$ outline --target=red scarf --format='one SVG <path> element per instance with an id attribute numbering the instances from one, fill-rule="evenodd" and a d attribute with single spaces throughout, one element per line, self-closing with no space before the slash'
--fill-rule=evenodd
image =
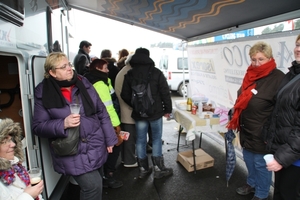
<path id="1" fill-rule="evenodd" d="M 232 118 L 229 122 L 227 126 L 228 129 L 236 130 L 237 128 L 239 131 L 239 118 L 242 111 L 247 107 L 248 103 L 252 97 L 253 94 L 251 90 L 255 89 L 257 80 L 267 76 L 271 73 L 270 72 L 276 68 L 276 64 L 274 59 L 272 58 L 270 61 L 258 67 L 255 67 L 251 65 L 248 68 L 241 87 L 241 93 L 237 99 L 235 104 L 234 107 L 234 113 Z"/>
<path id="2" fill-rule="evenodd" d="M 10 169 L 6 170 L 0 170 L 0 181 L 2 181 L 7 186 L 11 184 L 15 181 L 15 174 L 17 174 L 21 180 L 25 183 L 26 186 L 29 186 L 30 184 L 30 179 L 28 173 L 24 167 L 21 163 L 16 163 L 18 164 L 12 165 L 12 167 Z M 39 200 L 39 197 L 36 197 L 35 200 Z"/>

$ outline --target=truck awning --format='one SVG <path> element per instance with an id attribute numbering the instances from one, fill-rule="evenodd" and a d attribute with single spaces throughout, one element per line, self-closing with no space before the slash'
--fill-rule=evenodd
<path id="1" fill-rule="evenodd" d="M 192 41 L 205 38 L 252 28 L 292 19 L 300 18 L 300 4 L 298 0 L 207 0 L 119 0 L 65 0 L 67 7 L 77 9 L 105 17 L 136 26 L 165 34 L 180 39 L 187 41 Z"/>

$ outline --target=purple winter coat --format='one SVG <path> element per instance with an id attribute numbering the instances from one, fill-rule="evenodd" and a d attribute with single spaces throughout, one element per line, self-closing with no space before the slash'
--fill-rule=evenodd
<path id="1" fill-rule="evenodd" d="M 81 140 L 78 147 L 78 153 L 73 156 L 66 156 L 62 157 L 55 155 L 50 144 L 52 140 L 58 137 L 66 137 L 67 132 L 64 128 L 64 120 L 70 113 L 69 105 L 62 108 L 57 108 L 45 109 L 42 103 L 43 81 L 35 88 L 35 99 L 33 123 L 32 125 L 34 134 L 40 137 L 49 138 L 49 144 L 51 151 L 54 168 L 56 172 L 67 175 L 79 175 L 98 169 L 106 162 L 108 154 L 107 149 L 108 146 L 114 146 L 117 142 L 117 138 L 105 106 L 100 99 L 98 94 L 92 85 L 85 77 L 81 79 L 93 101 L 96 109 L 96 114 L 92 116 L 88 117 L 85 115 L 83 105 L 80 109 L 80 138 Z M 72 101 L 75 102 L 75 92 L 79 89 L 75 86 L 72 90 Z M 81 104 L 81 98 L 78 94 L 79 100 Z"/>

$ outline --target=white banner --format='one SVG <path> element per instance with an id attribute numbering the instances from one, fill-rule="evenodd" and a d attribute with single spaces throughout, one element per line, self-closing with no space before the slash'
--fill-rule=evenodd
<path id="1" fill-rule="evenodd" d="M 289 70 L 286 69 L 291 66 L 291 63 L 294 59 L 294 55 L 293 51 L 295 46 L 295 42 L 297 35 L 296 33 L 288 36 L 275 38 L 263 39 L 262 38 L 249 41 L 241 41 L 229 42 L 227 41 L 223 43 L 211 45 L 206 45 L 194 47 L 190 46 L 188 48 L 188 52 L 190 76 L 190 96 L 193 97 L 198 96 L 207 97 L 209 101 L 215 103 L 218 107 L 223 106 L 230 108 L 234 105 L 237 95 L 237 91 L 240 87 L 247 69 L 250 64 L 249 50 L 253 44 L 254 44 L 258 41 L 263 41 L 271 45 L 273 51 L 273 55 L 277 64 L 277 68 L 281 70 L 285 73 Z"/>

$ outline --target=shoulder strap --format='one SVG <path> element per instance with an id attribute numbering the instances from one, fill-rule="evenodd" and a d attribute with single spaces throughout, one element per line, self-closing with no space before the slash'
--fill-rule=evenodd
<path id="1" fill-rule="evenodd" d="M 291 80 L 283 87 L 279 90 L 281 91 L 278 91 L 277 96 L 278 97 L 283 91 L 285 89 L 293 83 L 299 79 L 300 79 L 300 74 L 297 75 Z"/>

